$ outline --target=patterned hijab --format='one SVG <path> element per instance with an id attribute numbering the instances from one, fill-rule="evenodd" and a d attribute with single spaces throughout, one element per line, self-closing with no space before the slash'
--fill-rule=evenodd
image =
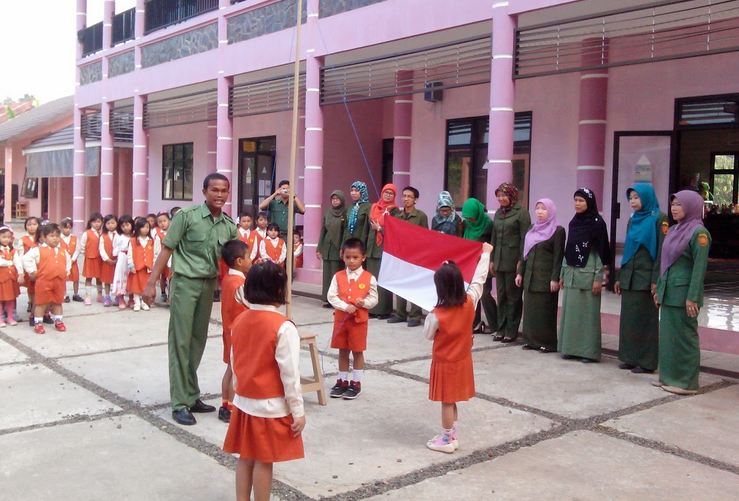
<path id="1" fill-rule="evenodd" d="M 503 194 L 508 197 L 510 202 L 508 206 L 505 207 L 501 205 L 499 210 L 504 214 L 505 214 L 510 210 L 517 204 L 519 196 L 518 190 L 513 184 L 509 183 L 503 183 L 495 190 L 495 195 L 497 196 L 499 192 Z"/>
<path id="2" fill-rule="evenodd" d="M 491 228 L 493 223 L 486 211 L 485 206 L 478 200 L 474 198 L 470 198 L 463 204 L 462 215 L 465 220 L 465 228 L 463 238 L 475 241 L 482 241 L 483 237 L 491 232 Z M 472 217 L 475 221 L 470 221 Z"/>
<path id="3" fill-rule="evenodd" d="M 587 209 L 582 213 L 576 213 L 570 222 L 565 252 L 565 258 L 568 265 L 574 267 L 582 268 L 586 266 L 591 250 L 597 251 L 603 265 L 609 265 L 611 256 L 606 224 L 598 210 L 595 195 L 589 188 L 579 188 L 572 197 L 581 197 L 587 201 Z"/>
<path id="4" fill-rule="evenodd" d="M 660 275 L 663 275 L 671 265 L 675 263 L 679 257 L 688 246 L 696 229 L 702 226 L 704 201 L 700 194 L 691 190 L 683 190 L 673 195 L 671 200 L 677 199 L 680 203 L 685 213 L 685 217 L 674 226 L 670 228 L 665 238 L 662 246 L 660 268 Z"/>
<path id="5" fill-rule="evenodd" d="M 636 192 L 640 198 L 642 206 L 640 210 L 636 211 L 632 214 L 624 246 L 623 257 L 621 262 L 622 266 L 630 261 L 636 253 L 640 246 L 644 246 L 654 261 L 657 256 L 657 223 L 659 219 L 660 211 L 655 191 L 651 183 L 636 183 L 634 186 L 627 189 L 627 199 L 630 198 L 632 192 Z"/>
<path id="6" fill-rule="evenodd" d="M 360 206 L 365 203 L 369 203 L 368 189 L 366 183 L 360 181 L 356 181 L 351 184 L 351 189 L 357 189 L 360 193 L 360 197 L 358 201 L 354 202 L 349 212 L 348 223 L 348 227 L 349 233 L 353 235 L 356 228 L 359 210 Z"/>
<path id="7" fill-rule="evenodd" d="M 535 205 L 542 204 L 548 210 L 548 218 L 543 222 L 539 222 L 537 218 L 535 223 L 528 231 L 525 236 L 523 255 L 525 258 L 534 246 L 541 242 L 548 240 L 553 236 L 558 226 L 556 214 L 556 207 L 553 201 L 547 198 L 544 198 L 537 201 Z"/>
<path id="8" fill-rule="evenodd" d="M 451 194 L 447 191 L 441 191 L 438 197 L 436 210 L 436 214 L 433 219 L 433 222 L 437 225 L 447 222 L 453 223 L 456 219 L 457 215 L 454 209 L 455 206 Z M 450 215 L 445 217 L 440 215 L 439 210 L 444 207 L 448 207 L 452 209 Z"/>

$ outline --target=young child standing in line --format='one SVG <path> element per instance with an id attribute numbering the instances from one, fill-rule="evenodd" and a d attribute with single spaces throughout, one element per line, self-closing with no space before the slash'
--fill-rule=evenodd
<path id="1" fill-rule="evenodd" d="M 343 243 L 341 249 L 345 269 L 337 272 L 332 279 L 327 294 L 328 301 L 334 309 L 334 324 L 331 347 L 339 350 L 339 378 L 330 393 L 331 398 L 355 399 L 361 393 L 361 384 L 364 368 L 364 353 L 366 346 L 369 314 L 368 310 L 376 306 L 378 299 L 377 283 L 375 277 L 362 267 L 366 257 L 365 243 L 356 238 L 350 238 Z M 352 379 L 348 380 L 350 351 L 353 358 Z"/>
<path id="2" fill-rule="evenodd" d="M 264 261 L 271 261 L 284 267 L 287 254 L 287 250 L 285 242 L 279 235 L 280 227 L 275 223 L 270 223 L 267 229 L 267 236 L 260 244 L 260 258 Z"/>
<path id="3" fill-rule="evenodd" d="M 231 330 L 233 322 L 238 315 L 247 309 L 244 298 L 243 289 L 245 282 L 245 275 L 251 267 L 252 263 L 248 246 L 242 240 L 233 240 L 225 243 L 222 250 L 222 257 L 229 270 L 222 280 L 222 294 L 221 308 L 223 332 L 223 360 L 227 365 L 222 381 L 222 404 L 218 412 L 218 417 L 221 421 L 229 422 L 231 411 L 231 403 L 233 399 L 233 389 L 231 359 Z"/>
<path id="4" fill-rule="evenodd" d="M 157 222 L 158 228 L 155 240 L 158 240 L 159 247 L 161 250 L 161 243 L 165 237 L 171 221 L 171 218 L 168 212 L 164 211 L 157 214 Z M 166 303 L 168 299 L 167 294 L 168 286 L 171 275 L 171 260 L 170 260 L 162 273 L 160 279 L 161 301 Z"/>
<path id="5" fill-rule="evenodd" d="M 259 212 L 257 216 L 256 223 L 256 231 L 259 236 L 264 240 L 267 236 L 267 230 L 269 222 L 268 216 L 266 212 Z"/>
<path id="6" fill-rule="evenodd" d="M 250 309 L 239 315 L 232 327 L 232 363 L 235 385 L 234 406 L 223 448 L 224 452 L 240 454 L 236 472 L 237 501 L 249 501 L 253 489 L 255 501 L 269 500 L 272 481 L 273 463 L 303 458 L 304 454 L 301 433 L 305 426 L 305 418 L 299 371 L 300 339 L 296 326 L 277 310 L 285 301 L 287 278 L 284 268 L 270 262 L 253 265 L 247 276 L 245 294 Z"/>
<path id="7" fill-rule="evenodd" d="M 25 270 L 36 284 L 36 291 L 34 309 L 34 333 L 39 334 L 45 334 L 45 329 L 43 323 L 43 317 L 46 311 L 50 307 L 55 330 L 62 332 L 67 331 L 63 319 L 62 305 L 66 289 L 66 280 L 71 267 L 71 259 L 68 253 L 60 247 L 61 233 L 58 225 L 51 223 L 43 226 L 39 231 L 40 235 L 44 240 L 44 244 L 31 250 L 23 256 L 23 265 Z"/>
<path id="8" fill-rule="evenodd" d="M 294 260 L 293 265 L 293 269 L 302 268 L 303 266 L 303 241 L 300 232 L 296 229 L 293 234 L 293 256 Z"/>
<path id="9" fill-rule="evenodd" d="M 158 219 L 157 214 L 149 213 L 145 218 L 149 225 L 150 231 L 149 237 L 155 240 L 158 236 L 159 229 L 158 226 Z"/>
<path id="10" fill-rule="evenodd" d="M 110 214 L 105 216 L 103 222 L 102 231 L 99 242 L 99 251 L 102 262 L 100 279 L 104 287 L 103 306 L 107 307 L 112 305 L 111 294 L 111 285 L 114 279 L 116 263 L 116 259 L 114 255 L 114 249 L 113 242 L 114 238 L 117 233 L 117 219 L 115 215 Z"/>
<path id="11" fill-rule="evenodd" d="M 72 300 L 76 302 L 82 302 L 83 298 L 79 294 L 79 281 L 80 275 L 77 261 L 79 254 L 78 238 L 72 234 L 73 222 L 71 218 L 67 217 L 62 220 L 60 224 L 61 232 L 61 237 L 60 246 L 69 254 L 71 261 L 71 268 L 68 281 L 72 282 L 73 290 Z M 65 298 L 65 303 L 70 302 L 68 294 Z"/>
<path id="12" fill-rule="evenodd" d="M 99 250 L 100 232 L 103 225 L 103 218 L 101 214 L 96 212 L 89 217 L 86 230 L 82 235 L 80 242 L 80 254 L 83 258 L 83 269 L 82 273 L 85 278 L 85 293 L 84 304 L 89 307 L 92 303 L 92 297 L 93 291 L 92 282 L 95 278 L 98 293 L 97 298 L 98 302 L 102 302 L 101 273 L 102 261 Z"/>
<path id="13" fill-rule="evenodd" d="M 113 240 L 113 254 L 116 260 L 116 264 L 113 282 L 111 286 L 111 292 L 120 310 L 122 310 L 128 307 L 126 300 L 128 276 L 128 250 L 130 241 L 133 231 L 133 218 L 129 215 L 122 215 L 118 220 L 117 231 Z"/>
<path id="14" fill-rule="evenodd" d="M 129 274 L 127 283 L 128 291 L 134 295 L 134 303 L 133 310 L 137 312 L 142 310 L 149 311 L 150 306 L 140 298 L 145 288 L 155 261 L 159 253 L 155 240 L 150 237 L 150 228 L 147 219 L 143 218 L 136 218 L 134 225 L 133 235 L 130 241 L 127 254 Z"/>
<path id="15" fill-rule="evenodd" d="M 238 234 L 239 240 L 247 244 L 252 262 L 256 262 L 259 257 L 260 244 L 263 238 L 256 230 L 252 228 L 253 219 L 251 214 L 245 213 L 239 217 Z"/>
<path id="16" fill-rule="evenodd" d="M 473 336 L 472 331 L 476 306 L 482 296 L 483 287 L 487 277 L 493 246 L 484 242 L 481 255 L 468 290 L 465 292 L 463 276 L 458 266 L 452 261 L 445 262 L 433 275 L 438 298 L 436 306 L 426 318 L 424 326 L 424 336 L 433 342 L 432 360 L 430 372 L 429 400 L 442 402 L 441 411 L 442 432 L 427 442 L 427 447 L 432 450 L 451 454 L 458 448 L 457 429 L 458 415 L 457 402 L 470 400 L 475 393 L 472 353 Z"/>
<path id="17" fill-rule="evenodd" d="M 20 241 L 21 245 L 18 250 L 22 250 L 22 256 L 37 246 L 37 234 L 40 224 L 40 220 L 36 217 L 28 217 L 23 224 L 27 234 L 22 237 Z M 34 301 L 35 283 L 29 279 L 31 278 L 25 273 L 23 281 L 27 289 L 28 301 L 27 312 L 31 312 L 33 307 Z"/>
<path id="18" fill-rule="evenodd" d="M 21 294 L 19 286 L 23 279 L 23 269 L 21 255 L 13 246 L 13 232 L 7 225 L 0 227 L 0 307 L 3 309 L 0 312 L 0 327 L 5 327 L 8 325 L 14 326 L 18 324 L 14 317 L 17 297 Z M 3 312 L 7 318 L 7 321 L 1 317 Z"/>

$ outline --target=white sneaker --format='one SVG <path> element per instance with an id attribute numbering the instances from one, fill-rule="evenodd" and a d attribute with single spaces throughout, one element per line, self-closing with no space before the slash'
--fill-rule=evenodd
<path id="1" fill-rule="evenodd" d="M 133 311 L 137 312 L 141 311 L 141 305 L 139 303 L 135 303 L 133 309 Z"/>
<path id="2" fill-rule="evenodd" d="M 456 449 L 454 441 L 449 439 L 449 437 L 443 434 L 439 434 L 432 439 L 427 442 L 427 447 L 432 450 L 440 452 L 449 453 L 447 454 L 453 453 Z"/>
<path id="3" fill-rule="evenodd" d="M 150 310 L 150 306 L 144 301 L 142 301 L 141 304 L 141 309 L 144 311 L 148 311 Z"/>

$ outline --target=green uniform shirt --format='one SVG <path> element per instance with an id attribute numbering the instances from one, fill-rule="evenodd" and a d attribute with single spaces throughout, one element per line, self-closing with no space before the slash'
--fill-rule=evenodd
<path id="1" fill-rule="evenodd" d="M 696 303 L 700 308 L 703 304 L 704 282 L 711 242 L 711 237 L 708 231 L 703 227 L 698 227 L 694 232 L 689 244 L 678 259 L 674 262 L 658 280 L 657 285 L 657 296 L 659 304 L 670 306 L 684 307 L 687 299 Z"/>
<path id="2" fill-rule="evenodd" d="M 496 271 L 509 272 L 514 272 L 521 257 L 525 236 L 531 225 L 530 217 L 528 211 L 523 209 L 517 204 L 504 214 L 502 210 L 496 211 L 493 221 L 491 243 L 494 247 L 493 254 L 493 261 Z"/>
<path id="3" fill-rule="evenodd" d="M 523 276 L 523 289 L 533 292 L 550 292 L 550 281 L 559 281 L 566 242 L 565 229 L 558 225 L 553 236 L 547 240 L 540 242 L 531 249 L 526 257 L 518 263 L 518 273 Z"/>
<path id="4" fill-rule="evenodd" d="M 625 264 L 623 264 L 619 271 L 618 277 L 620 288 L 623 290 L 643 291 L 651 289 L 651 284 L 656 284 L 659 275 L 660 263 L 659 257 L 665 233 L 662 229 L 667 229 L 668 222 L 666 214 L 660 212 L 660 216 L 657 221 L 657 259 L 652 259 L 650 254 L 644 246 L 640 246 L 634 256 Z M 627 234 L 631 224 L 630 219 L 627 229 Z"/>
<path id="5" fill-rule="evenodd" d="M 167 247 L 173 250 L 173 270 L 175 274 L 191 278 L 213 278 L 217 276 L 218 270 L 218 260 L 221 254 L 222 247 L 226 242 L 237 238 L 237 229 L 233 220 L 223 213 L 215 219 L 205 203 L 180 210 L 175 216 L 162 243 Z"/>
<path id="6" fill-rule="evenodd" d="M 270 215 L 270 222 L 279 225 L 281 235 L 286 235 L 288 228 L 288 219 L 289 205 L 280 197 L 275 197 L 269 204 L 268 208 Z M 295 205 L 295 213 L 301 213 L 298 209 L 297 205 Z"/>
<path id="7" fill-rule="evenodd" d="M 429 228 L 427 215 L 424 212 L 414 208 L 407 214 L 402 207 L 392 212 L 392 215 L 407 222 L 427 229 Z"/>

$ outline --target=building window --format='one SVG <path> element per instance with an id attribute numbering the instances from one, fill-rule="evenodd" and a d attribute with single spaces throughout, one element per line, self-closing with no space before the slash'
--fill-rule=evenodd
<path id="1" fill-rule="evenodd" d="M 737 203 L 737 196 L 739 176 L 738 168 L 739 152 L 733 152 L 729 153 L 716 153 L 712 154 L 711 169 L 711 188 L 714 204 L 722 208 Z"/>
<path id="2" fill-rule="evenodd" d="M 239 140 L 239 171 L 238 190 L 240 201 L 238 208 L 240 214 L 248 213 L 256 214 L 260 203 L 275 192 L 276 136 L 266 136 L 268 137 L 246 138 Z"/>
<path id="3" fill-rule="evenodd" d="M 182 143 L 182 144 L 163 145 L 162 166 L 162 200 L 183 200 L 187 201 L 192 200 L 193 194 L 193 143 Z"/>
<path id="4" fill-rule="evenodd" d="M 445 181 L 445 189 L 450 192 L 459 209 L 468 198 L 476 198 L 484 204 L 488 204 L 487 187 L 487 174 L 486 170 L 489 130 L 489 116 L 472 118 L 448 120 L 447 127 Z M 532 114 L 527 112 L 515 114 L 513 173 L 513 182 L 519 189 L 521 193 L 520 201 L 522 206 L 526 207 L 528 202 L 528 189 L 531 143 L 531 126 Z"/>

